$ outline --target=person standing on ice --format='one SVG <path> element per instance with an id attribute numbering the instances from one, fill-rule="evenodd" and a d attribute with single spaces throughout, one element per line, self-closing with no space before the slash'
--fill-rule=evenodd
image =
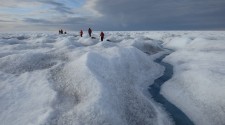
<path id="1" fill-rule="evenodd" d="M 92 31 L 89 27 L 88 32 L 90 37 L 91 37 Z"/>
<path id="2" fill-rule="evenodd" d="M 100 33 L 101 41 L 103 41 L 104 37 L 104 33 L 102 32 Z"/>
<path id="3" fill-rule="evenodd" d="M 82 29 L 80 32 L 80 36 L 82 37 L 83 33 Z"/>
<path id="4" fill-rule="evenodd" d="M 63 34 L 63 30 L 61 30 L 63 29 L 59 30 L 59 34 Z"/>

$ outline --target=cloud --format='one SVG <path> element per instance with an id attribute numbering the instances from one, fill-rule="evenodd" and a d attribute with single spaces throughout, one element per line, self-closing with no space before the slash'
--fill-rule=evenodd
<path id="1" fill-rule="evenodd" d="M 0 20 L 0 22 L 14 22 L 16 21 L 4 20 Z"/>
<path id="2" fill-rule="evenodd" d="M 7 0 L 3 2 L 0 2 L 0 7 L 11 8 L 15 8 L 16 7 L 20 8 L 24 8 L 37 6 L 40 4 L 34 0 L 20 0 L 18 3 L 18 0 Z"/>
<path id="3" fill-rule="evenodd" d="M 87 0 L 85 5 L 83 7 L 84 10 L 89 11 L 89 13 L 96 17 L 101 17 L 102 16 L 101 12 L 96 9 L 97 7 L 98 9 L 99 5 L 97 5 L 99 1 L 100 0 Z"/>
<path id="4" fill-rule="evenodd" d="M 92 23 L 87 19 L 89 18 L 81 17 L 70 17 L 72 18 L 67 18 L 60 20 L 50 20 L 52 21 L 43 19 L 27 18 L 23 19 L 23 22 L 28 23 L 35 24 L 39 24 L 54 25 L 70 25 L 79 24 L 83 24 Z"/>
<path id="5" fill-rule="evenodd" d="M 115 0 L 111 1 L 101 0 L 96 0 L 95 6 L 92 6 L 95 10 L 103 15 L 104 19 L 105 25 L 111 25 L 113 24 L 116 29 L 135 30 L 140 30 L 144 29 L 145 30 L 150 29 L 148 30 L 155 29 L 161 30 L 172 29 L 197 29 L 203 27 L 211 29 L 212 26 L 223 27 L 225 28 L 225 15 L 224 17 L 225 9 L 225 0 L 197 0 L 199 1 L 193 0 L 180 0 L 182 1 L 176 0 Z M 215 23 L 220 25 L 214 25 Z"/>
<path id="6" fill-rule="evenodd" d="M 8 1 L 0 2 L 0 7 L 3 7 L 8 8 L 6 7 L 13 8 L 26 8 L 44 5 L 48 5 L 53 7 L 52 10 L 54 10 L 60 13 L 67 14 L 73 14 L 73 12 L 71 8 L 66 6 L 63 2 L 57 2 L 53 0 L 20 0 L 18 3 L 18 0 L 6 0 Z"/>
<path id="7" fill-rule="evenodd" d="M 92 27 L 95 30 L 197 30 L 202 29 L 206 30 L 215 29 L 225 29 L 225 1 L 223 0 L 84 0 L 84 2 L 77 0 L 72 1 L 58 0 L 19 0 L 8 0 L 0 3 L 0 15 L 7 13 L 7 16 L 1 16 L 0 24 L 11 23 L 6 21 L 14 20 L 13 26 L 18 26 L 21 30 L 24 25 L 28 24 L 30 28 L 43 26 L 45 30 L 49 25 L 49 29 L 58 29 L 58 27 L 64 27 L 73 30 L 78 30 L 82 28 Z"/>
<path id="8" fill-rule="evenodd" d="M 23 21 L 27 23 L 31 23 L 42 24 L 51 24 L 51 22 L 47 20 L 41 19 L 27 18 L 26 17 Z"/>
<path id="9" fill-rule="evenodd" d="M 54 7 L 53 10 L 58 11 L 60 13 L 70 14 L 74 14 L 74 13 L 71 8 L 68 7 L 63 3 L 53 1 L 39 0 L 38 2 L 46 4 L 51 5 Z"/>

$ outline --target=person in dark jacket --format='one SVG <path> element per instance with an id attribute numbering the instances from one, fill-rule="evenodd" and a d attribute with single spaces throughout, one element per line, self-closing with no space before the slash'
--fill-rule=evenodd
<path id="1" fill-rule="evenodd" d="M 63 29 L 59 30 L 59 34 L 63 34 L 63 30 L 61 30 Z"/>
<path id="2" fill-rule="evenodd" d="M 89 27 L 88 32 L 90 37 L 91 37 L 92 31 Z"/>
<path id="3" fill-rule="evenodd" d="M 101 41 L 103 41 L 104 37 L 104 33 L 102 32 L 100 33 Z"/>
<path id="4" fill-rule="evenodd" d="M 82 29 L 80 32 L 80 36 L 82 37 L 83 33 Z"/>

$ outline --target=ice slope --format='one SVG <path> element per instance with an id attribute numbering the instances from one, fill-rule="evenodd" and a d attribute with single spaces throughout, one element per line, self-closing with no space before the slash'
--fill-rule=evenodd
<path id="1" fill-rule="evenodd" d="M 148 86 L 154 82 L 152 81 L 163 74 L 163 68 L 152 61 L 164 53 L 161 43 L 165 47 L 175 50 L 172 54 L 167 57 L 163 60 L 174 65 L 174 75 L 172 79 L 163 85 L 161 93 L 171 102 L 181 109 L 197 125 L 225 125 L 225 103 L 224 99 L 225 93 L 225 84 L 224 74 L 225 50 L 224 46 L 225 32 L 149 32 L 145 31 L 141 32 L 106 32 L 106 40 L 103 42 L 99 42 L 98 33 L 94 34 L 95 39 L 91 39 L 86 35 L 82 38 L 72 34 L 61 35 L 50 33 L 4 33 L 0 34 L 0 118 L 1 124 L 12 125 L 19 124 L 17 125 L 31 124 L 35 125 L 46 124 L 58 124 L 63 125 L 78 124 L 121 124 L 125 125 L 140 124 L 172 124 L 171 120 L 158 104 L 154 103 L 150 95 L 146 91 Z"/>
<path id="2" fill-rule="evenodd" d="M 193 120 L 196 125 L 225 125 L 225 102 L 224 98 L 225 94 L 225 57 L 225 32 L 177 32 L 175 33 L 168 33 L 164 41 L 165 41 L 164 46 L 175 50 L 175 52 L 165 58 L 167 59 L 163 60 L 170 63 L 174 65 L 174 74 L 173 78 L 163 85 L 161 93 L 189 116 Z"/>
<path id="3" fill-rule="evenodd" d="M 145 36 L 140 36 L 139 32 L 107 32 L 106 37 L 109 41 L 100 42 L 96 34 L 95 35 L 96 39 L 91 39 L 85 35 L 81 38 L 72 34 L 62 35 L 46 33 L 7 33 L 0 34 L 0 114 L 0 118 L 1 124 L 12 125 L 26 125 L 30 124 L 35 125 L 45 124 L 74 125 L 102 125 L 107 124 L 114 125 L 136 125 L 143 124 L 165 125 L 172 124 L 171 120 L 161 107 L 156 104 L 145 91 L 150 84 L 163 73 L 163 67 L 153 62 L 154 59 L 160 56 L 163 52 L 159 41 L 151 39 Z"/>

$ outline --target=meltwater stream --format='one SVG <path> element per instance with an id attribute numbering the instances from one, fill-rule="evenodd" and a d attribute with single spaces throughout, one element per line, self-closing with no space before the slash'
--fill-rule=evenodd
<path id="1" fill-rule="evenodd" d="M 166 63 L 162 61 L 165 57 L 169 55 L 170 54 L 166 54 L 155 60 L 155 62 L 165 67 L 165 70 L 163 76 L 160 77 L 154 81 L 154 85 L 153 83 L 149 88 L 149 92 L 151 93 L 153 99 L 157 102 L 161 104 L 173 119 L 176 125 L 194 125 L 194 123 L 179 109 L 160 94 L 160 90 L 162 85 L 167 81 L 172 78 L 173 74 L 173 66 L 168 63 Z"/>

